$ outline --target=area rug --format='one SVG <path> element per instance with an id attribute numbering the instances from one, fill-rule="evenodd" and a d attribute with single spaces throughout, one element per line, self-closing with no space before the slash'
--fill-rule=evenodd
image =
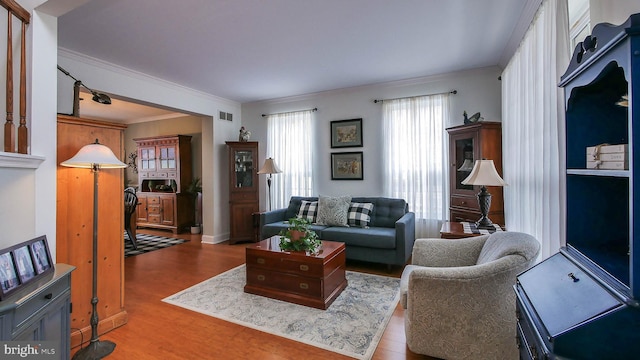
<path id="1" fill-rule="evenodd" d="M 163 299 L 162 301 L 204 314 L 331 351 L 358 359 L 371 359 L 398 302 L 400 279 L 348 271 L 346 275 L 348 286 L 326 311 L 255 295 L 244 293 L 243 289 L 246 282 L 246 266 L 242 265 Z"/>
<path id="2" fill-rule="evenodd" d="M 169 238 L 161 236 L 142 234 L 140 233 L 136 234 L 137 249 L 134 249 L 132 244 L 125 230 L 124 234 L 125 254 L 125 258 L 128 257 L 138 255 L 160 249 L 183 243 L 188 240 L 173 238 Z"/>

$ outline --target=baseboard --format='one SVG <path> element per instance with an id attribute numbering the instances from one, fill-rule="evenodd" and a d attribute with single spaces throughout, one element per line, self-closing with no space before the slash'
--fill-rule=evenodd
<path id="1" fill-rule="evenodd" d="M 98 334 L 99 336 L 109 332 L 110 331 L 126 324 L 128 320 L 128 313 L 124 310 L 107 318 L 99 321 L 98 326 Z M 91 326 L 88 326 L 81 329 L 72 329 L 71 336 L 71 348 L 73 349 L 78 346 L 86 344 L 91 340 L 92 333 L 91 330 Z"/>
<path id="2" fill-rule="evenodd" d="M 229 233 L 225 234 L 216 236 L 206 235 L 202 235 L 201 243 L 210 244 L 218 244 L 223 242 L 229 240 Z"/>

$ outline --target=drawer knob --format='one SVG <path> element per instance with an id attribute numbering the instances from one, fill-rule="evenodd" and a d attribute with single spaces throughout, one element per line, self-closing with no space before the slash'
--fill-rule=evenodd
<path id="1" fill-rule="evenodd" d="M 306 290 L 310 287 L 309 286 L 307 283 L 300 283 L 299 286 L 301 289 Z"/>
<path id="2" fill-rule="evenodd" d="M 263 281 L 265 280 L 265 276 L 263 275 L 258 275 L 257 278 L 259 281 Z"/>
<path id="3" fill-rule="evenodd" d="M 256 260 L 258 264 L 265 264 L 265 259 L 263 258 L 259 258 Z"/>
<path id="4" fill-rule="evenodd" d="M 303 264 L 299 266 L 300 270 L 303 271 L 307 271 L 309 270 L 309 266 L 304 264 Z"/>
<path id="5" fill-rule="evenodd" d="M 578 282 L 579 280 L 580 279 L 576 277 L 573 273 L 569 273 L 568 275 L 573 281 L 574 282 Z"/>
<path id="6" fill-rule="evenodd" d="M 45 295 L 44 298 L 48 300 L 52 299 L 53 296 L 52 293 L 49 293 Z"/>

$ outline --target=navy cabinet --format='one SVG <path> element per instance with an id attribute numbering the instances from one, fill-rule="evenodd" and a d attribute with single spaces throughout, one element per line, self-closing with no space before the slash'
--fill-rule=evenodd
<path id="1" fill-rule="evenodd" d="M 520 275 L 514 288 L 517 294 L 518 340 L 522 359 L 630 359 L 640 357 L 640 251 L 640 178 L 640 152 L 635 150 L 633 139 L 640 134 L 640 14 L 634 14 L 623 25 L 598 24 L 588 37 L 576 47 L 570 64 L 559 84 L 564 88 L 566 104 L 566 129 L 567 243 L 559 252 Z M 617 169 L 594 168 L 588 162 L 588 147 L 626 144 L 627 152 L 615 155 L 627 161 Z"/>

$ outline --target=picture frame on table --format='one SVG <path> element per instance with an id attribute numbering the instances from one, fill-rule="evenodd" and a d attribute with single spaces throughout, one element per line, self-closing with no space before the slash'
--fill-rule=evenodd
<path id="1" fill-rule="evenodd" d="M 357 119 L 342 120 L 330 121 L 331 139 L 331 148 L 363 147 L 362 118 Z"/>
<path id="2" fill-rule="evenodd" d="M 42 283 L 38 280 L 45 280 L 48 275 L 54 272 L 55 268 L 46 237 L 47 236 L 41 236 L 25 242 L 20 243 L 5 249 L 0 250 L 0 301 L 5 299 L 14 292 L 25 288 L 25 285 Z"/>
<path id="3" fill-rule="evenodd" d="M 31 250 L 34 268 L 37 275 L 40 275 L 49 272 L 53 271 L 53 264 L 46 236 L 41 236 L 34 239 L 29 242 L 29 246 Z"/>
<path id="4" fill-rule="evenodd" d="M 0 300 L 4 299 L 10 294 L 18 289 L 21 283 L 20 282 L 16 268 L 15 263 L 12 252 L 8 250 L 3 250 L 5 251 L 0 253 Z"/>
<path id="5" fill-rule="evenodd" d="M 26 244 L 13 250 L 13 255 L 15 262 L 16 267 L 20 281 L 23 284 L 33 279 L 37 275 L 34 267 L 31 253 L 28 245 Z"/>
<path id="6" fill-rule="evenodd" d="M 332 180 L 363 180 L 363 152 L 344 152 L 340 153 L 331 153 L 331 176 Z"/>

